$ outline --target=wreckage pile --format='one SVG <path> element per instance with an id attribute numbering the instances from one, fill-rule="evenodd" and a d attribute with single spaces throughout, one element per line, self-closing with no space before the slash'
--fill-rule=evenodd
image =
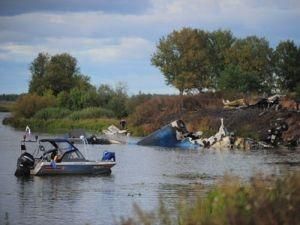
<path id="1" fill-rule="evenodd" d="M 203 94 L 197 100 L 198 96 L 185 96 L 183 99 L 183 110 L 179 111 L 175 111 L 176 99 L 172 99 L 174 104 L 163 104 L 162 100 L 156 109 L 154 103 L 151 107 L 151 109 L 155 108 L 156 113 L 150 113 L 144 109 L 145 119 L 151 122 L 143 124 L 149 128 L 149 125 L 160 124 L 160 128 L 156 126 L 152 135 L 155 133 L 155 137 L 161 137 L 159 130 L 164 130 L 164 124 L 173 124 L 169 121 L 179 118 L 186 122 L 188 131 L 182 134 L 180 140 L 180 145 L 190 143 L 211 148 L 221 148 L 225 147 L 232 148 L 248 149 L 259 148 L 272 148 L 283 145 L 290 147 L 295 147 L 299 145 L 300 131 L 300 122 L 299 103 L 289 97 L 281 95 L 276 95 L 266 98 L 245 98 L 232 101 L 223 101 L 223 106 L 220 96 L 207 95 Z M 209 100 L 203 101 L 207 96 Z M 222 119 L 220 127 L 220 118 L 224 118 Z M 162 146 L 165 144 L 154 144 Z M 213 103 L 215 98 L 216 105 Z M 151 117 L 155 114 L 155 118 Z M 203 130 L 203 133 L 198 131 Z M 150 145 L 153 145 L 150 140 Z M 223 125 L 225 124 L 227 129 Z"/>

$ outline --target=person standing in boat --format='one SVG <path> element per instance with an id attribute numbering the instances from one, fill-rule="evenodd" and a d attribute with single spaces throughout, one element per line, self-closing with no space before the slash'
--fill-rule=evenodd
<path id="1" fill-rule="evenodd" d="M 125 119 L 121 119 L 120 122 L 121 129 L 124 130 L 126 129 L 126 123 L 127 123 Z"/>

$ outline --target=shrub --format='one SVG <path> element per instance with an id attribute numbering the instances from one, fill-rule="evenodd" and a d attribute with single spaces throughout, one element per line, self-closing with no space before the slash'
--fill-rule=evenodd
<path id="1" fill-rule="evenodd" d="M 16 116 L 21 117 L 29 118 L 33 116 L 35 113 L 44 108 L 56 106 L 56 100 L 54 96 L 52 95 L 40 96 L 34 93 L 33 94 L 29 94 L 19 97 L 15 104 L 14 111 L 16 115 Z"/>
<path id="2" fill-rule="evenodd" d="M 249 184 L 243 184 L 239 179 L 225 176 L 222 182 L 208 192 L 207 197 L 198 197 L 194 203 L 181 201 L 175 211 L 175 216 L 170 214 L 161 201 L 156 213 L 147 213 L 135 205 L 136 216 L 134 218 L 122 219 L 121 224 L 127 225 L 140 224 L 162 224 L 201 225 L 211 224 L 216 225 L 230 224 L 235 225 L 249 225 L 262 224 L 266 225 L 281 224 L 299 224 L 300 218 L 300 173 L 285 175 L 285 177 L 275 179 L 271 177 L 265 178 L 259 175 L 253 178 Z"/>
<path id="3" fill-rule="evenodd" d="M 103 117 L 107 118 L 111 118 L 114 117 L 114 113 L 111 110 L 102 108 L 94 107 L 90 107 L 79 111 L 76 111 L 71 114 L 66 118 L 74 120 L 84 119 L 99 118 L 103 118 Z"/>
<path id="4" fill-rule="evenodd" d="M 60 119 L 65 117 L 72 113 L 71 112 L 69 109 L 63 108 L 53 107 L 50 107 L 42 109 L 41 110 L 37 112 L 34 116 L 35 119 L 41 119 L 45 120 L 52 119 Z"/>

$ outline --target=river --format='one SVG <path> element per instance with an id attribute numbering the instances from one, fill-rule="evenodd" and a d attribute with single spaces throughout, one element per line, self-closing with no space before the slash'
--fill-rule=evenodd
<path id="1" fill-rule="evenodd" d="M 24 133 L 1 123 L 0 128 L 0 224 L 117 224 L 121 217 L 126 218 L 133 215 L 133 204 L 137 203 L 141 208 L 147 211 L 153 210 L 158 206 L 160 199 L 170 208 L 174 207 L 180 196 L 184 196 L 192 200 L 195 196 L 204 195 L 207 189 L 226 173 L 238 176 L 245 180 L 259 172 L 269 175 L 279 176 L 292 170 L 300 170 L 299 162 L 300 158 L 299 150 L 273 150 L 241 151 L 197 149 L 188 150 L 138 146 L 134 144 L 137 140 L 133 138 L 129 139 L 129 144 L 123 145 L 90 145 L 82 152 L 90 159 L 100 159 L 104 150 L 112 151 L 116 153 L 117 166 L 113 167 L 111 176 L 67 176 L 18 178 L 14 176 L 17 158 L 20 153 L 20 140 Z M 9 114 L 0 112 L 0 121 Z M 52 135 L 37 134 L 41 137 L 57 137 Z M 83 145 L 78 145 L 79 149 L 83 149 Z"/>

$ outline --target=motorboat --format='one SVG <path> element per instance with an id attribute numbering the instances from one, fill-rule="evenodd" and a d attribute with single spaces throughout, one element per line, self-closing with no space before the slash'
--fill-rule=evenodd
<path id="1" fill-rule="evenodd" d="M 105 151 L 101 160 L 97 161 L 87 160 L 83 155 L 78 148 L 74 146 L 71 142 L 65 139 L 56 138 L 52 139 L 47 139 L 36 140 L 38 146 L 32 154 L 26 151 L 26 143 L 25 139 L 21 141 L 21 154 L 17 162 L 17 168 L 15 174 L 17 176 L 27 176 L 32 175 L 36 176 L 55 175 L 59 175 L 96 174 L 111 174 L 111 169 L 116 163 L 115 156 L 115 152 L 109 152 Z"/>
<path id="2" fill-rule="evenodd" d="M 98 144 L 102 145 L 115 144 L 120 144 L 120 142 L 119 141 L 111 140 L 107 138 L 98 137 L 94 135 L 88 136 L 86 132 L 82 129 L 74 129 L 64 136 L 64 137 L 72 143 L 79 144 L 91 144 L 93 145 Z"/>

